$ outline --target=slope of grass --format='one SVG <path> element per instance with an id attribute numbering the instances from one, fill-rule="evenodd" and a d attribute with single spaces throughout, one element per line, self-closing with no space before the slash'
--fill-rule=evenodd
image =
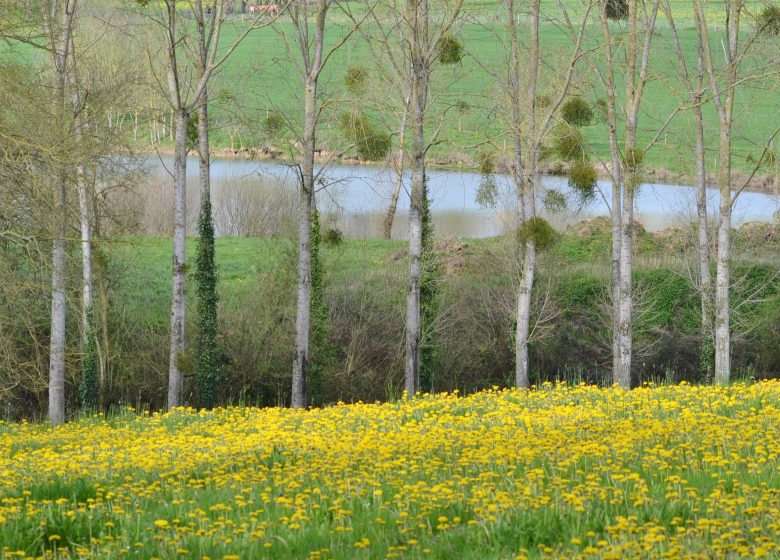
<path id="1" fill-rule="evenodd" d="M 502 136 L 501 115 L 495 111 L 502 94 L 494 76 L 502 74 L 501 64 L 505 63 L 505 37 L 500 28 L 501 12 L 496 1 L 470 5 L 457 32 L 468 54 L 459 65 L 437 69 L 432 87 L 433 103 L 431 126 L 437 126 L 441 117 L 444 127 L 438 144 L 431 150 L 432 157 L 445 160 L 460 152 L 474 158 L 487 140 L 498 153 L 508 153 L 507 142 Z M 261 145 L 269 140 L 263 136 L 261 122 L 273 110 L 287 115 L 295 125 L 301 112 L 299 75 L 296 64 L 289 61 L 283 36 L 292 37 L 288 24 L 281 22 L 251 34 L 220 73 L 216 90 L 230 95 L 228 102 L 219 102 L 224 127 L 216 135 L 217 145 Z M 678 64 L 666 18 L 661 13 L 653 42 L 648 85 L 643 98 L 639 129 L 639 145 L 649 146 L 673 112 L 688 105 L 685 88 L 678 76 Z M 342 82 L 347 69 L 354 66 L 372 67 L 371 52 L 362 34 L 358 34 L 334 56 L 322 76 L 322 94 L 336 103 L 336 113 L 357 106 L 365 108 L 391 131 L 397 130 L 400 93 L 370 73 L 368 93 L 362 100 L 349 99 Z M 777 81 L 773 74 L 759 70 L 760 79 L 744 83 L 737 97 L 734 162 L 735 168 L 748 171 L 779 123 L 777 116 Z M 684 172 L 692 168 L 692 116 L 684 109 L 672 121 L 645 158 L 645 166 Z M 562 30 L 560 12 L 551 1 L 547 7 L 549 22 L 541 24 L 540 33 L 546 70 L 541 93 L 554 95 L 555 80 L 550 70 L 566 60 L 571 38 Z M 691 69 L 695 68 L 696 33 L 693 28 L 691 7 L 681 2 L 671 6 L 678 20 L 681 46 Z M 583 58 L 574 91 L 593 102 L 606 96 L 587 62 Z M 585 129 L 585 138 L 597 158 L 608 159 L 607 130 L 602 122 Z M 717 168 L 717 114 L 709 104 L 705 108 L 709 168 Z M 585 44 L 593 64 L 603 69 L 602 35 L 597 25 L 587 28 Z M 755 59 L 745 66 L 763 68 L 779 52 L 776 40 L 759 41 Z M 724 17 L 710 4 L 712 52 L 719 53 L 724 30 L 718 24 Z M 345 148 L 327 113 L 322 141 L 332 149 Z M 240 28 L 227 28 L 224 44 L 229 44 Z M 333 43 L 345 29 L 336 25 L 328 35 Z M 751 41 L 750 16 L 742 40 Z M 615 24 L 613 32 L 619 38 L 622 26 Z M 622 98 L 624 87 L 619 84 L 618 93 Z"/>
<path id="2" fill-rule="evenodd" d="M 473 159 L 485 148 L 508 155 L 508 140 L 503 137 L 498 102 L 503 96 L 494 76 L 504 74 L 506 37 L 501 29 L 502 3 L 495 0 L 473 0 L 465 3 L 464 18 L 455 31 L 465 47 L 466 56 L 460 64 L 436 69 L 431 90 L 433 105 L 430 121 L 432 129 L 443 123 L 442 134 L 430 153 L 437 160 L 453 162 L 461 160 L 461 153 Z M 213 103 L 212 145 L 216 148 L 260 147 L 268 143 L 280 145 L 279 140 L 266 137 L 261 124 L 272 111 L 284 114 L 292 126 L 287 139 L 298 135 L 302 106 L 299 62 L 291 26 L 284 18 L 270 26 L 252 32 L 220 69 L 210 90 Z M 398 109 L 402 94 L 397 87 L 383 82 L 373 70 L 370 74 L 367 93 L 360 100 L 347 93 L 342 80 L 349 67 L 361 66 L 373 69 L 375 65 L 366 37 L 373 30 L 368 23 L 332 57 L 321 77 L 320 92 L 328 104 L 319 138 L 324 147 L 338 151 L 348 148 L 336 125 L 338 113 L 362 107 L 378 125 L 394 133 L 399 125 Z M 740 171 L 749 171 L 778 125 L 777 76 L 771 69 L 780 51 L 777 39 L 768 36 L 752 44 L 752 57 L 743 70 L 759 77 L 741 84 L 735 103 L 734 165 Z M 638 133 L 640 146 L 649 146 L 674 111 L 689 105 L 685 89 L 678 75 L 678 63 L 665 14 L 659 14 L 650 60 L 649 81 L 643 98 Z M 681 110 L 645 157 L 646 167 L 691 174 L 693 153 L 692 118 L 688 110 Z M 540 31 L 544 61 L 541 95 L 550 95 L 555 88 L 552 69 L 559 68 L 567 58 L 571 41 L 563 26 L 559 5 L 552 0 L 546 0 L 542 5 L 544 16 Z M 594 102 L 606 96 L 591 67 L 603 67 L 603 39 L 598 25 L 592 24 L 587 27 L 585 44 L 590 56 L 582 60 L 573 92 Z M 696 41 L 691 4 L 677 0 L 670 3 L 680 32 L 681 45 L 691 70 L 695 69 Z M 705 108 L 708 169 L 714 172 L 717 166 L 718 121 L 714 108 L 708 103 Z M 717 58 L 724 35 L 725 17 L 721 3 L 706 3 L 713 52 Z M 608 159 L 606 125 L 597 122 L 584 130 L 585 138 L 598 159 Z M 332 47 L 350 27 L 348 20 L 334 7 L 326 40 Z M 753 42 L 753 21 L 764 5 L 756 0 L 747 3 L 743 20 L 742 42 Z M 225 26 L 221 44 L 226 50 L 245 29 L 249 22 L 234 15 Z M 164 51 L 155 46 L 153 33 L 150 40 L 137 48 L 142 59 L 164 60 Z M 566 1 L 574 19 L 585 3 Z M 15 56 L 30 59 L 29 48 L 20 45 Z M 149 141 L 143 121 L 138 142 Z M 613 24 L 614 37 L 621 37 L 623 24 Z M 618 72 L 618 95 L 623 97 L 622 75 Z M 778 173 L 777 167 L 769 166 L 760 172 Z M 351 2 L 350 9 L 360 11 L 362 6 Z M 8 54 L 9 45 L 2 45 L 2 52 Z"/>

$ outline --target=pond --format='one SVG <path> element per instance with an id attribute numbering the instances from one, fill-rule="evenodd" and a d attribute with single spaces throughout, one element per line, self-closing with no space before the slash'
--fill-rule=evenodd
<path id="1" fill-rule="evenodd" d="M 497 204 L 493 207 L 481 207 L 476 200 L 477 190 L 483 177 L 478 173 L 457 171 L 430 170 L 429 175 L 429 193 L 435 230 L 438 236 L 472 237 L 487 237 L 500 234 L 512 228 L 514 221 L 514 199 L 509 176 L 497 175 Z M 332 226 L 338 227 L 348 236 L 362 238 L 379 236 L 396 176 L 394 171 L 386 168 L 365 166 L 331 165 L 322 171 L 318 182 L 317 205 Z M 248 189 L 272 186 L 282 192 L 287 192 L 294 207 L 296 168 L 280 162 L 217 158 L 212 161 L 212 186 L 215 199 L 229 197 L 231 189 L 239 188 Z M 656 231 L 692 222 L 696 215 L 694 190 L 686 185 L 644 184 L 636 197 L 635 208 L 637 218 L 648 231 Z M 566 178 L 543 176 L 540 183 L 546 188 L 556 188 L 569 198 L 569 207 L 565 212 L 550 213 L 539 202 L 540 214 L 560 229 L 589 218 L 609 215 L 610 182 L 599 181 L 599 193 L 586 205 L 579 204 L 568 187 Z M 738 198 L 733 211 L 733 227 L 749 221 L 773 221 L 780 210 L 780 196 L 744 191 Z M 407 175 L 399 200 L 397 218 L 393 228 L 393 238 L 405 239 L 409 204 L 409 179 Z M 153 180 L 160 183 L 167 183 L 167 170 L 171 168 L 172 158 L 149 159 Z M 188 161 L 189 191 L 196 192 L 197 160 L 192 158 Z M 707 197 L 711 216 L 716 216 L 719 198 L 718 191 L 711 189 Z M 231 224 L 223 224 L 217 228 L 221 235 L 237 234 Z"/>

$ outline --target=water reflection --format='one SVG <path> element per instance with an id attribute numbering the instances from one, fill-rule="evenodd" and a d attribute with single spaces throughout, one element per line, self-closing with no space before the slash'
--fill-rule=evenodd
<path id="1" fill-rule="evenodd" d="M 223 210 L 216 228 L 219 235 L 240 235 L 263 234 L 269 224 L 258 222 L 273 219 L 276 229 L 289 226 L 285 220 L 294 222 L 295 190 L 297 171 L 295 167 L 272 161 L 254 161 L 216 158 L 212 165 L 212 183 L 215 199 Z M 333 165 L 319 171 L 317 203 L 328 225 L 339 228 L 348 236 L 362 238 L 379 236 L 396 176 L 392 170 L 377 167 Z M 438 236 L 489 237 L 506 231 L 514 225 L 514 197 L 508 176 L 495 177 L 499 191 L 495 208 L 481 208 L 476 201 L 476 193 L 482 177 L 476 173 L 433 170 L 429 172 L 429 191 L 435 230 Z M 696 215 L 694 189 L 672 185 L 649 184 L 642 187 L 636 199 L 636 216 L 647 230 L 654 231 L 691 222 Z M 556 227 L 561 229 L 588 218 L 608 215 L 611 190 L 609 182 L 599 182 L 600 194 L 584 206 L 577 203 L 564 178 L 544 176 L 541 180 L 543 186 L 560 190 L 569 200 L 569 209 L 561 213 L 549 213 L 539 203 L 540 213 Z M 747 221 L 773 221 L 780 208 L 780 197 L 766 194 L 746 192 L 739 196 L 734 208 L 733 222 L 735 227 Z M 409 177 L 405 177 L 392 237 L 399 239 L 406 237 L 409 201 Z M 168 183 L 166 170 L 171 168 L 172 158 L 150 159 L 152 182 L 162 186 Z M 712 215 L 716 215 L 719 196 L 716 190 L 710 190 L 708 204 Z M 191 159 L 187 172 L 193 182 L 197 176 L 197 162 Z M 190 198 L 190 209 L 197 209 L 197 201 Z M 277 191 L 273 201 L 267 191 Z M 285 207 L 271 210 L 271 204 Z M 197 196 L 197 187 L 188 189 Z M 167 205 L 157 204 L 158 211 Z"/>

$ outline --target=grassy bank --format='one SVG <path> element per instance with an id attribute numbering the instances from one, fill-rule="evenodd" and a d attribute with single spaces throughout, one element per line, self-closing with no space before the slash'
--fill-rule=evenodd
<path id="1" fill-rule="evenodd" d="M 499 158 L 510 153 L 500 125 L 502 119 L 495 109 L 503 95 L 494 77 L 500 70 L 506 50 L 500 28 L 502 4 L 494 0 L 474 0 L 465 2 L 464 17 L 456 32 L 467 53 L 459 65 L 437 69 L 431 92 L 431 127 L 443 126 L 436 145 L 429 151 L 432 159 L 447 166 L 471 165 L 482 150 L 494 151 Z M 284 34 L 291 38 L 292 26 L 283 20 L 251 33 L 216 75 L 210 90 L 212 98 L 212 147 L 217 150 L 259 149 L 270 144 L 279 147 L 285 143 L 265 135 L 263 124 L 268 115 L 280 112 L 291 126 L 287 139 L 297 137 L 302 111 L 299 74 L 295 60 L 290 60 Z M 360 31 L 332 57 L 321 78 L 321 93 L 328 102 L 318 137 L 324 149 L 341 153 L 347 146 L 336 125 L 339 113 L 360 107 L 367 111 L 376 125 L 394 133 L 398 128 L 400 91 L 378 78 L 364 31 Z M 734 166 L 741 173 L 749 172 L 778 123 L 777 75 L 764 67 L 778 52 L 777 40 L 768 37 L 754 43 L 755 58 L 748 64 L 762 78 L 742 83 L 735 101 Z M 645 148 L 655 139 L 660 128 L 675 111 L 688 105 L 685 88 L 677 73 L 678 64 L 666 16 L 659 14 L 639 123 L 638 145 Z M 683 177 L 691 175 L 693 152 L 693 120 L 689 110 L 680 111 L 644 158 L 645 168 Z M 541 3 L 544 15 L 540 30 L 544 67 L 540 97 L 555 95 L 543 88 L 555 82 L 549 69 L 560 65 L 570 42 L 562 28 L 560 9 L 553 1 Z M 133 138 L 140 149 L 149 149 L 149 118 L 168 119 L 160 93 L 148 94 L 139 92 L 140 125 Z M 691 68 L 695 68 L 696 40 L 691 5 L 675 0 L 670 3 L 680 32 L 680 44 Z M 572 94 L 581 95 L 594 104 L 605 96 L 589 65 L 584 59 Z M 704 105 L 708 169 L 714 174 L 717 166 L 718 119 L 713 106 Z M 606 124 L 598 121 L 582 131 L 596 159 L 609 161 Z M 344 79 L 348 69 L 360 66 L 370 69 L 366 94 L 359 100 L 345 90 Z M 725 18 L 722 5 L 706 4 L 713 52 L 720 52 Z M 596 23 L 588 26 L 583 47 L 591 53 L 593 64 L 603 69 L 602 34 Z M 225 26 L 221 45 L 226 50 L 249 24 L 233 15 Z M 754 19 L 764 6 L 758 0 L 746 3 L 743 40 L 752 40 Z M 334 45 L 348 28 L 347 19 L 334 8 L 327 42 Z M 164 56 L 151 41 L 134 47 L 145 64 L 148 55 L 154 61 Z M 30 57 L 29 46 L 3 47 L 1 53 L 12 58 Z M 134 110 L 125 117 L 122 130 L 131 135 Z M 760 170 L 759 175 L 778 175 L 777 162 Z M 574 16 L 581 10 L 578 2 L 567 2 Z M 149 103 L 157 104 L 153 116 L 145 117 Z M 96 3 L 105 7 L 118 5 L 108 0 Z M 145 69 L 143 80 L 156 84 Z M 614 24 L 616 36 L 621 34 L 621 24 Z M 171 139 L 165 139 L 161 147 L 168 147 Z M 619 99 L 625 88 L 617 87 Z M 354 2 L 350 8 L 361 10 Z M 615 79 L 622 81 L 619 70 Z"/>
<path id="2" fill-rule="evenodd" d="M 407 267 L 405 243 L 399 241 L 347 240 L 336 246 L 323 246 L 327 316 L 326 346 L 314 352 L 323 376 L 322 390 L 311 396 L 316 404 L 394 399 L 403 387 L 403 341 Z M 268 405 L 288 403 L 294 334 L 296 251 L 292 238 L 217 238 L 220 305 L 221 403 Z M 513 340 L 517 274 L 513 258 L 515 242 L 510 236 L 477 240 L 445 239 L 435 243 L 441 292 L 432 338 L 434 349 L 433 379 L 425 389 L 471 392 L 496 385 L 511 386 L 514 368 Z M 571 227 L 541 256 L 532 305 L 534 334 L 530 349 L 532 381 L 562 380 L 609 384 L 611 377 L 609 274 L 610 227 L 602 218 Z M 107 358 L 104 405 L 131 404 L 156 409 L 163 406 L 168 370 L 171 239 L 139 237 L 98 241 L 98 300 L 111 302 L 107 315 L 98 312 L 101 355 Z M 654 234 L 637 230 L 635 269 L 634 381 L 699 381 L 700 302 L 695 286 L 692 230 L 674 229 Z M 7 417 L 34 417 L 46 409 L 49 273 L 46 266 L 32 267 L 26 257 L 2 246 L 0 304 L 4 366 L 0 370 L 0 411 Z M 734 232 L 732 300 L 733 372 L 734 378 L 773 377 L 780 373 L 780 238 L 776 225 L 749 224 Z M 75 252 L 70 266 L 68 396 L 75 399 L 79 367 L 79 256 Z M 195 311 L 192 279 L 188 280 L 188 333 L 193 336 Z M 184 355 L 186 399 L 193 391 L 192 356 Z M 195 239 L 188 244 L 194 258 Z"/>
<path id="3" fill-rule="evenodd" d="M 488 149 L 509 156 L 511 142 L 502 135 L 500 116 L 493 110 L 503 95 L 492 74 L 499 73 L 505 49 L 498 25 L 503 13 L 498 2 L 467 3 L 466 15 L 457 33 L 468 54 L 458 66 L 438 68 L 432 91 L 432 121 L 438 126 L 440 114 L 443 126 L 439 141 L 431 150 L 432 159 L 452 165 L 475 160 L 479 152 Z M 218 75 L 214 91 L 222 92 L 213 112 L 218 123 L 214 135 L 215 147 L 258 147 L 275 142 L 264 136 L 262 124 L 269 112 L 283 113 L 296 128 L 301 114 L 300 86 L 294 62 L 290 62 L 278 30 L 291 31 L 284 21 L 250 35 Z M 340 151 L 346 147 L 335 125 L 337 114 L 357 105 L 366 108 L 376 121 L 392 132 L 397 128 L 398 99 L 393 98 L 394 88 L 369 73 L 369 89 L 362 100 L 356 101 L 345 89 L 343 81 L 348 69 L 357 66 L 372 67 L 371 52 L 364 37 L 360 33 L 336 54 L 322 76 L 322 94 L 336 103 L 329 109 L 321 139 L 326 149 Z M 649 146 L 666 120 L 678 109 L 688 104 L 685 87 L 677 75 L 677 60 L 665 15 L 660 14 L 651 57 L 650 76 L 642 103 L 638 140 L 639 146 Z M 734 164 L 739 171 L 749 171 L 778 124 L 776 96 L 770 93 L 779 85 L 773 75 L 741 87 L 735 103 Z M 681 111 L 647 154 L 644 163 L 647 168 L 687 175 L 693 167 L 693 118 L 689 111 Z M 550 21 L 540 26 L 542 50 L 551 66 L 565 54 L 569 40 L 561 28 L 559 10 L 550 2 L 547 16 Z M 679 19 L 680 44 L 691 67 L 695 67 L 696 37 L 689 6 L 673 3 L 673 11 Z M 597 158 L 609 161 L 606 124 L 598 121 L 583 130 L 585 139 Z M 605 95 L 584 60 L 574 92 L 594 103 Z M 717 166 L 717 114 L 709 104 L 704 110 L 708 154 L 707 164 L 713 172 Z M 598 47 L 603 41 L 597 24 L 587 28 L 585 45 L 599 68 L 604 62 Z M 723 16 L 713 6 L 709 15 L 713 24 L 711 39 L 713 51 L 718 53 L 725 34 L 716 23 Z M 760 67 L 778 48 L 772 41 L 759 49 L 754 64 Z M 228 27 L 224 43 L 229 44 L 242 27 Z M 330 33 L 333 42 L 343 31 L 338 25 Z M 543 84 L 555 83 L 548 69 Z M 758 174 L 778 172 L 770 166 Z M 554 91 L 542 91 L 540 95 L 554 96 Z M 753 31 L 747 29 L 744 36 L 749 37 Z"/>
<path id="4" fill-rule="evenodd" d="M 297 558 L 321 559 L 386 558 L 486 559 L 527 558 L 777 558 L 780 535 L 779 448 L 775 433 L 780 417 L 780 388 L 776 381 L 727 387 L 648 386 L 630 392 L 584 386 L 543 386 L 535 391 L 486 391 L 465 398 L 443 395 L 384 405 L 343 405 L 305 412 L 286 409 L 227 408 L 204 413 L 181 409 L 168 414 L 91 417 L 54 429 L 41 424 L 0 424 L 0 557 L 204 559 Z"/>

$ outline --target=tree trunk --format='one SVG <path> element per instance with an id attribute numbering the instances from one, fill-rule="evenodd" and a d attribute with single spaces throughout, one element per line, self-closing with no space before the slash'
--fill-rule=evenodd
<path id="1" fill-rule="evenodd" d="M 101 390 L 99 382 L 97 341 L 93 323 L 93 281 L 91 227 L 89 207 L 89 197 L 85 166 L 79 162 L 76 171 L 76 175 L 79 204 L 79 210 L 82 256 L 82 287 L 81 332 L 82 336 L 81 353 L 81 374 L 79 382 L 79 398 L 80 404 L 84 410 L 96 410 L 100 404 L 100 396 Z M 80 103 L 79 94 L 74 94 L 75 124 L 74 128 L 76 140 L 80 146 L 83 139 L 82 107 Z M 75 78 L 75 51 L 74 53 L 74 80 Z M 77 82 L 73 87 L 78 88 Z"/>
<path id="2" fill-rule="evenodd" d="M 82 258 L 82 332 L 83 342 L 86 343 L 87 334 L 91 328 L 91 314 L 93 306 L 93 283 L 92 260 L 92 246 L 88 188 L 86 182 L 84 166 L 80 164 L 77 168 L 78 194 L 79 200 Z"/>
<path id="3" fill-rule="evenodd" d="M 618 301 L 618 367 L 615 373 L 615 379 L 621 387 L 630 388 L 631 384 L 633 296 L 632 292 L 633 238 L 632 234 L 634 193 L 637 173 L 636 122 L 635 104 L 637 95 L 635 82 L 637 38 L 637 0 L 628 0 L 628 41 L 626 47 L 626 132 L 624 157 L 629 156 L 628 170 L 624 169 L 622 175 L 622 210 L 620 238 L 620 253 Z"/>
<path id="4" fill-rule="evenodd" d="M 183 109 L 178 109 L 175 113 L 175 150 L 174 173 L 174 195 L 172 281 L 172 295 L 168 399 L 168 410 L 183 405 L 183 374 L 182 369 L 185 347 L 185 300 L 186 248 L 186 175 L 187 133 L 188 113 Z"/>
<path id="5" fill-rule="evenodd" d="M 600 22 L 605 43 L 606 65 L 606 76 L 605 91 L 607 98 L 607 119 L 610 156 L 612 190 L 611 197 L 611 285 L 612 307 L 612 373 L 613 383 L 621 384 L 620 374 L 620 285 L 623 210 L 622 212 L 622 167 L 617 130 L 617 105 L 611 32 L 602 4 Z"/>
<path id="6" fill-rule="evenodd" d="M 49 389 L 49 419 L 54 426 L 65 422 L 65 362 L 66 340 L 66 265 L 68 213 L 67 200 L 67 173 L 63 167 L 56 178 L 55 193 L 57 208 L 56 217 L 57 221 L 52 247 L 52 288 L 50 340 Z M 63 2 L 59 21 L 51 10 L 60 8 L 58 4 L 44 6 L 45 22 L 52 39 L 50 47 L 54 70 L 53 114 L 56 120 L 57 133 L 64 137 L 66 133 L 65 113 L 66 105 L 66 93 L 69 53 L 73 20 L 75 9 L 75 0 Z M 60 27 L 55 30 L 55 20 Z M 57 44 L 57 31 L 60 31 Z"/>
<path id="7" fill-rule="evenodd" d="M 51 317 L 49 390 L 49 417 L 53 425 L 58 425 L 63 423 L 65 419 L 65 361 L 66 339 L 66 244 L 68 213 L 67 204 L 67 189 L 64 178 L 60 178 L 57 190 L 57 204 L 59 212 L 57 228 L 53 243 L 52 262 L 52 294 Z"/>
<path id="8" fill-rule="evenodd" d="M 418 50 L 415 50 L 413 63 L 414 77 L 412 89 L 413 163 L 411 182 L 411 199 L 409 221 L 409 279 L 407 296 L 406 329 L 405 391 L 408 397 L 412 397 L 420 390 L 420 351 L 421 333 L 420 282 L 422 270 L 423 235 L 422 224 L 424 198 L 425 166 L 425 137 L 424 132 L 427 86 L 427 61 L 423 60 Z"/>
<path id="9" fill-rule="evenodd" d="M 391 196 L 390 202 L 383 226 L 383 235 L 384 239 L 391 239 L 392 229 L 397 208 L 397 205 L 403 183 L 404 169 L 404 161 L 406 132 L 409 110 L 409 99 L 407 98 L 405 102 L 399 135 L 399 140 L 397 170 L 397 176 Z"/>
<path id="10" fill-rule="evenodd" d="M 727 384 L 730 379 L 730 242 L 731 216 L 731 143 L 730 130 L 722 128 L 721 134 L 720 157 L 719 186 L 720 195 L 718 233 L 715 298 L 715 381 L 719 384 Z"/>
<path id="11" fill-rule="evenodd" d="M 207 105 L 208 101 L 208 94 L 206 89 L 204 89 L 201 105 L 198 110 L 198 144 L 199 166 L 199 176 L 200 196 L 201 202 L 206 199 L 210 199 L 211 194 L 210 185 L 210 151 L 209 132 L 208 109 Z"/>
<path id="12" fill-rule="evenodd" d="M 218 333 L 218 305 L 214 234 L 210 185 L 210 148 L 209 144 L 208 91 L 205 87 L 203 91 L 202 104 L 198 110 L 198 139 L 200 195 L 201 199 L 198 229 L 198 252 L 196 265 L 197 291 L 197 358 L 196 363 L 197 401 L 199 408 L 211 408 L 216 405 L 219 386 L 218 349 L 217 341 Z"/>
<path id="13" fill-rule="evenodd" d="M 317 89 L 317 80 L 309 78 L 305 85 L 303 147 L 299 201 L 299 217 L 298 240 L 299 246 L 297 292 L 297 303 L 295 352 L 293 370 L 291 404 L 293 408 L 305 408 L 307 400 L 307 373 L 309 357 L 309 345 L 311 321 L 311 226 L 314 192 L 314 161 L 316 145 L 316 131 L 317 109 L 316 105 Z"/>
<path id="14" fill-rule="evenodd" d="M 107 387 L 110 350 L 109 321 L 110 300 L 106 275 L 107 264 L 103 259 L 93 260 L 93 269 L 94 289 L 100 302 L 100 318 L 99 322 L 100 336 L 96 338 L 98 361 L 98 380 L 100 388 L 98 407 L 103 409 Z M 92 239 L 90 244 L 93 250 L 95 241 L 101 237 L 101 225 L 99 208 L 96 197 L 92 197 L 91 201 L 92 207 Z M 93 293 L 93 310 L 94 308 L 95 297 Z"/>
<path id="15" fill-rule="evenodd" d="M 93 285 L 91 228 L 89 206 L 89 194 L 84 163 L 79 163 L 76 170 L 79 210 L 82 257 L 82 333 L 83 343 L 86 344 L 87 334 L 90 329 L 90 315 L 93 305 Z M 80 145 L 83 140 L 83 122 L 81 102 L 79 94 L 77 90 L 74 94 L 74 102 L 75 120 L 74 129 L 76 142 Z M 75 77 L 75 52 L 74 54 L 74 79 Z M 74 88 L 78 88 L 78 84 L 74 84 Z"/>
<path id="16" fill-rule="evenodd" d="M 99 382 L 101 389 L 100 396 L 101 400 L 98 406 L 103 407 L 105 395 L 108 388 L 108 374 L 110 362 L 110 338 L 109 321 L 110 299 L 104 266 L 98 264 L 95 275 L 100 301 L 100 330 L 101 332 L 99 350 Z"/>
<path id="17" fill-rule="evenodd" d="M 697 230 L 697 251 L 699 275 L 699 284 L 701 304 L 701 326 L 700 365 L 703 377 L 708 381 L 712 379 L 712 365 L 714 348 L 712 310 L 712 281 L 710 269 L 710 254 L 707 207 L 706 174 L 703 115 L 700 107 L 701 95 L 696 100 L 697 105 L 694 110 L 696 142 L 695 154 L 696 164 L 696 198 L 698 225 Z"/>
<path id="18" fill-rule="evenodd" d="M 533 0 L 530 4 L 530 35 L 528 59 L 529 69 L 527 81 L 523 80 L 520 63 L 520 46 L 517 35 L 514 6 L 512 1 L 508 2 L 511 39 L 511 59 L 512 83 L 515 98 L 512 109 L 514 144 L 514 171 L 518 202 L 519 221 L 521 225 L 536 218 L 534 182 L 536 178 L 538 163 L 538 153 L 542 143 L 535 140 L 528 142 L 525 155 L 522 148 L 524 125 L 528 130 L 526 134 L 532 138 L 536 138 L 536 95 L 540 62 L 539 41 L 539 0 Z M 519 250 L 521 272 L 517 296 L 515 345 L 515 386 L 520 387 L 530 387 L 530 375 L 528 357 L 528 351 L 530 332 L 531 299 L 536 267 L 536 251 L 535 240 L 530 236 Z M 526 99 L 527 115 L 521 115 L 520 100 Z M 523 155 L 527 158 L 527 162 L 523 162 Z"/>
<path id="19" fill-rule="evenodd" d="M 531 298 L 536 266 L 536 249 L 533 240 L 527 240 L 523 254 L 523 268 L 518 291 L 517 306 L 516 355 L 516 378 L 515 383 L 517 387 L 530 387 L 530 375 L 528 357 L 528 352 L 530 329 Z"/>
<path id="20" fill-rule="evenodd" d="M 618 347 L 619 354 L 618 367 L 615 374 L 615 380 L 621 387 L 630 388 L 631 384 L 633 300 L 632 287 L 633 244 L 632 232 L 633 220 L 633 186 L 624 184 L 624 195 L 622 211 L 621 247 L 620 252 L 619 298 L 618 302 L 619 312 Z M 633 180 L 632 173 L 628 176 Z"/>
<path id="21" fill-rule="evenodd" d="M 198 112 L 198 139 L 200 202 L 200 214 L 198 222 L 198 241 L 196 265 L 197 297 L 197 350 L 195 375 L 197 390 L 197 405 L 201 408 L 211 408 L 216 406 L 220 380 L 218 360 L 219 352 L 217 340 L 218 336 L 218 302 L 215 254 L 215 239 L 211 199 L 210 176 L 210 155 L 208 102 L 209 104 L 208 82 L 203 85 Z M 195 6 L 198 34 L 199 55 L 198 64 L 202 79 L 206 72 L 208 61 L 208 38 L 207 24 L 202 2 L 197 0 Z M 211 37 L 215 40 L 219 37 Z"/>
<path id="22" fill-rule="evenodd" d="M 723 50 L 725 67 L 721 73 L 714 68 L 706 17 L 701 0 L 694 0 L 700 55 L 703 60 L 713 104 L 718 111 L 720 134 L 719 157 L 719 177 L 718 182 L 720 199 L 719 204 L 715 290 L 715 362 L 714 381 L 719 384 L 727 384 L 730 380 L 730 235 L 733 202 L 731 195 L 731 183 L 733 108 L 736 90 L 739 83 L 737 72 L 741 58 L 739 47 L 740 16 L 744 3 L 740 0 L 727 5 L 726 40 L 720 44 Z"/>
<path id="23" fill-rule="evenodd" d="M 700 339 L 700 370 L 703 380 L 711 382 L 714 357 L 714 348 L 712 312 L 712 281 L 710 269 L 710 256 L 707 204 L 704 127 L 702 109 L 706 75 L 705 60 L 705 52 L 701 30 L 697 27 L 697 50 L 696 83 L 691 80 L 685 56 L 681 46 L 670 3 L 666 0 L 665 6 L 680 67 L 681 75 L 687 88 L 692 104 L 695 126 L 695 186 L 697 217 L 697 237 L 696 244 L 701 314 Z"/>

